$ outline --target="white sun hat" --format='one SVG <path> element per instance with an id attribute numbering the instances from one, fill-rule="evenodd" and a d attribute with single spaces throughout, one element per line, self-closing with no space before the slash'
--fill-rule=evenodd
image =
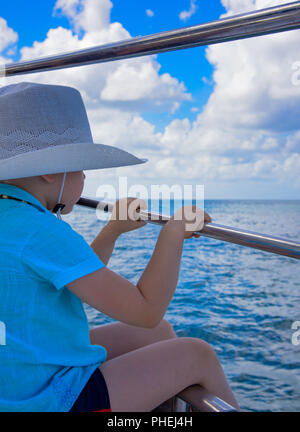
<path id="1" fill-rule="evenodd" d="M 22 82 L 0 87 L 0 180 L 5 180 L 36 176 L 40 175 L 109 168 L 141 164 L 147 161 L 147 159 L 140 159 L 120 148 L 102 144 L 94 144 L 85 107 L 80 92 L 74 88 L 66 86 L 42 84 L 29 82 Z"/>

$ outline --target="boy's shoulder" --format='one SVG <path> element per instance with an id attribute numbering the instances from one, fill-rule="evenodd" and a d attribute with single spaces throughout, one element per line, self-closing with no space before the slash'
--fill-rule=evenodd
<path id="1" fill-rule="evenodd" d="M 58 219 L 54 213 L 53 214 L 48 211 L 44 212 L 34 211 L 36 212 L 32 212 L 27 222 L 27 223 L 31 225 L 33 230 L 37 231 L 44 230 L 50 234 L 55 232 L 59 233 L 60 232 L 66 232 L 73 231 L 71 225 L 61 219 Z"/>
<path id="2" fill-rule="evenodd" d="M 38 232 L 43 232 L 51 234 L 55 233 L 64 232 L 68 232 L 73 231 L 72 227 L 66 222 L 57 218 L 55 214 L 47 210 L 43 211 L 33 207 L 29 205 L 24 204 L 21 210 L 20 206 L 19 208 L 12 209 L 9 219 L 14 228 L 18 230 L 24 230 L 30 236 Z"/>

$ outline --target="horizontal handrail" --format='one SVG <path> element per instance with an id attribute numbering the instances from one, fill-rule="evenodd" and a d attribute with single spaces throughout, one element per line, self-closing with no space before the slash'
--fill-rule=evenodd
<path id="1" fill-rule="evenodd" d="M 49 70 L 53 70 L 118 60 L 182 49 L 231 41 L 297 29 L 300 29 L 300 1 L 295 2 L 225 18 L 191 27 L 185 27 L 180 29 L 162 32 L 147 36 L 134 38 L 114 43 L 42 58 L 33 60 L 8 64 L 0 66 L 0 77 L 40 72 Z"/>
<path id="2" fill-rule="evenodd" d="M 211 223 L 206 223 L 201 231 L 194 232 L 203 236 L 248 247 L 297 259 L 300 259 L 300 243 L 285 239 L 254 232 Z M 113 208 L 113 204 L 88 198 L 81 197 L 76 204 L 112 213 Z M 153 212 L 142 210 L 139 213 L 144 222 L 163 225 L 171 218 L 169 216 Z"/>
<path id="3" fill-rule="evenodd" d="M 176 397 L 185 402 L 191 407 L 191 411 L 200 412 L 238 412 L 235 408 L 223 400 L 214 395 L 200 385 L 193 385 L 181 391 Z"/>
<path id="4" fill-rule="evenodd" d="M 237 412 L 237 409 L 223 400 L 211 393 L 200 385 L 196 384 L 188 387 L 181 391 L 173 397 L 169 399 L 155 408 L 152 412 Z"/>

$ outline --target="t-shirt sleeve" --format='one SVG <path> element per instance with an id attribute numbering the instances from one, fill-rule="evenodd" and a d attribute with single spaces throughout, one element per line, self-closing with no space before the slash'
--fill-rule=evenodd
<path id="1" fill-rule="evenodd" d="M 105 265 L 82 236 L 72 229 L 70 225 L 64 221 L 55 219 L 48 224 L 39 228 L 28 240 L 24 247 L 22 254 L 22 260 L 23 264 L 31 269 L 36 276 L 49 281 L 59 290 L 69 283 L 77 279 L 104 267 Z"/>

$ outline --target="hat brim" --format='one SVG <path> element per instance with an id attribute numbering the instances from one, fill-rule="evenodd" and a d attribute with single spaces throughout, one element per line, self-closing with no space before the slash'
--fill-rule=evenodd
<path id="1" fill-rule="evenodd" d="M 101 169 L 141 164 L 147 162 L 148 159 L 140 159 L 131 154 L 119 148 L 102 144 L 79 143 L 53 146 L 47 148 L 31 152 L 26 152 L 4 160 L 0 160 L 0 180 L 4 180 L 65 172 L 71 172 L 85 170 Z"/>

